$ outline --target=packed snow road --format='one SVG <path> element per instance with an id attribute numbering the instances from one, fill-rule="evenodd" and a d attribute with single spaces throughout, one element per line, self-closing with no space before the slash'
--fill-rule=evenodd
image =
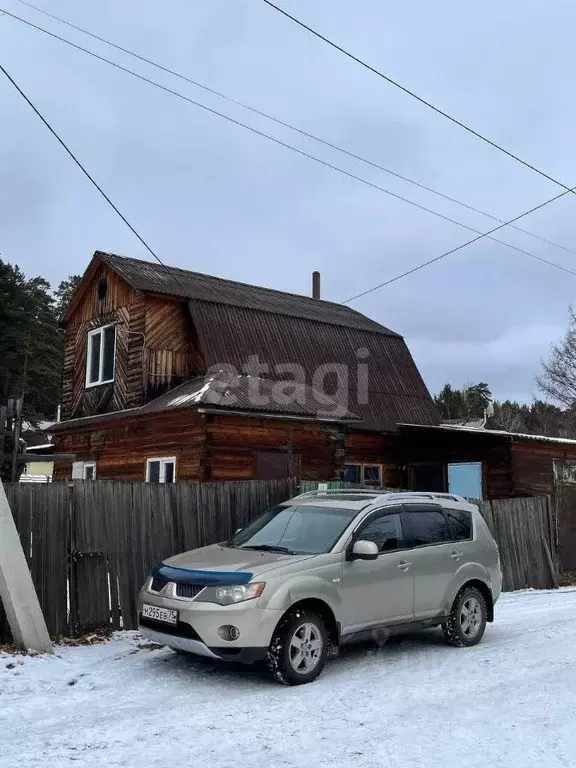
<path id="1" fill-rule="evenodd" d="M 59 658 L 27 658 L 0 654 L 0 765 L 4 768 L 59 768 L 75 762 L 82 766 L 123 766 L 169 768 L 184 765 L 206 768 L 242 768 L 294 766 L 300 768 L 396 766 L 404 768 L 505 766 L 554 768 L 576 765 L 576 588 L 552 592 L 527 592 L 504 595 L 497 607 L 496 624 L 489 626 L 482 644 L 469 650 L 445 647 L 441 634 L 433 630 L 378 649 L 365 646 L 348 650 L 328 665 L 318 681 L 303 687 L 283 687 L 248 668 L 218 667 L 204 660 L 184 658 L 166 649 L 151 650 L 133 633 L 119 633 L 113 641 L 93 647 L 59 648 Z"/>

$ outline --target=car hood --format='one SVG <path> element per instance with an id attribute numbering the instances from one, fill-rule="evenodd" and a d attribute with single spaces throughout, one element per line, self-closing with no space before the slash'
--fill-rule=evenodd
<path id="1" fill-rule="evenodd" d="M 238 572 L 248 572 L 254 575 L 285 565 L 290 565 L 310 558 L 315 555 L 291 555 L 282 553 L 237 549 L 216 544 L 185 552 L 162 561 L 167 565 L 174 567 L 195 570 L 222 572 L 223 571 Z"/>

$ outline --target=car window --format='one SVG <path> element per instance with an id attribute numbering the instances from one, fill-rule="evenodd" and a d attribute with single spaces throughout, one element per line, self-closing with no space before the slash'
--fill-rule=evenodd
<path id="1" fill-rule="evenodd" d="M 413 542 L 414 547 L 441 543 L 450 541 L 450 531 L 447 520 L 442 511 L 439 507 L 421 507 L 416 509 L 409 508 L 408 512 Z"/>
<path id="2" fill-rule="evenodd" d="M 350 523 L 358 513 L 358 509 L 354 507 L 343 507 L 309 504 L 281 504 L 267 511 L 236 534 L 230 543 L 233 547 L 279 550 L 301 554 L 319 554 L 329 551 Z"/>
<path id="3" fill-rule="evenodd" d="M 389 513 L 372 519 L 366 526 L 359 531 L 357 538 L 376 543 L 380 552 L 390 551 L 398 549 L 403 547 L 403 540 L 400 513 Z"/>
<path id="4" fill-rule="evenodd" d="M 470 511 L 450 508 L 444 508 L 444 511 L 448 519 L 451 531 L 451 539 L 457 541 L 464 540 L 468 540 L 472 538 L 472 516 Z"/>

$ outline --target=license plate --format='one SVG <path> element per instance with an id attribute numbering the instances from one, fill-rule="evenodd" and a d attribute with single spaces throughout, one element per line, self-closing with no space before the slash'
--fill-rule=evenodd
<path id="1" fill-rule="evenodd" d="M 152 620 L 172 625 L 176 625 L 178 622 L 178 611 L 161 607 L 151 605 L 147 604 L 143 604 L 142 609 L 142 616 Z"/>

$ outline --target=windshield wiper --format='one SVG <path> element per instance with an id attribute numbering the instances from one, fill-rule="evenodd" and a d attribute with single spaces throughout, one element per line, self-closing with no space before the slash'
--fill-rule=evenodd
<path id="1" fill-rule="evenodd" d="M 285 547 L 269 544 L 259 544 L 257 545 L 245 545 L 238 548 L 243 549 L 248 549 L 261 551 L 280 552 L 285 553 L 293 555 L 297 553 Z"/>

